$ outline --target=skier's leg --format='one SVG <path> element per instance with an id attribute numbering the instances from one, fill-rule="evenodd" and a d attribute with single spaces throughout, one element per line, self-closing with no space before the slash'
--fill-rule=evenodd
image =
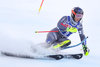
<path id="1" fill-rule="evenodd" d="M 58 34 L 55 32 L 49 32 L 46 39 L 47 47 L 49 47 L 58 40 Z M 55 31 L 59 29 L 55 28 L 51 31 Z"/>

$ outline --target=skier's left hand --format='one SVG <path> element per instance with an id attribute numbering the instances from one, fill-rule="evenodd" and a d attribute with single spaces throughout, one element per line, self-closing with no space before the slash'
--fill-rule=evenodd
<path id="1" fill-rule="evenodd" d="M 83 50 L 86 57 L 89 53 L 90 51 L 90 50 L 86 45 L 83 45 Z"/>
<path id="2" fill-rule="evenodd" d="M 69 28 L 68 26 L 66 29 L 67 33 L 68 32 L 76 33 L 77 32 L 77 28 L 73 27 Z"/>

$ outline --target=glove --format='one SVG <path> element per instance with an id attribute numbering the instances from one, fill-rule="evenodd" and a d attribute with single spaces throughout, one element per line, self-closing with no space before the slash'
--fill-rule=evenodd
<path id="1" fill-rule="evenodd" d="M 77 28 L 73 27 L 69 28 L 68 26 L 66 29 L 67 32 L 72 32 L 73 33 L 77 32 Z"/>
<path id="2" fill-rule="evenodd" d="M 86 57 L 89 53 L 90 51 L 90 49 L 87 49 L 89 48 L 85 45 L 83 45 L 83 50 Z"/>

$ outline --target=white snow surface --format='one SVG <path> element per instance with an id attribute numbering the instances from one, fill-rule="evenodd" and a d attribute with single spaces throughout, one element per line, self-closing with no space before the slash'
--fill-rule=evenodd
<path id="1" fill-rule="evenodd" d="M 47 33 L 33 33 L 36 31 L 48 31 L 55 27 L 60 18 L 63 16 L 71 15 L 71 9 L 78 6 L 82 8 L 84 11 L 83 24 L 84 30 L 84 34 L 89 37 L 87 40 L 87 46 L 89 47 L 90 51 L 89 55 L 88 56 L 84 56 L 83 58 L 79 60 L 67 59 L 63 59 L 58 61 L 56 60 L 42 60 L 30 59 L 16 58 L 4 56 L 0 55 L 0 67 L 40 67 L 80 67 L 100 67 L 100 47 L 99 43 L 100 37 L 99 33 L 100 26 L 99 28 L 100 22 L 100 18 L 99 20 L 100 13 L 100 9 L 99 5 L 100 1 L 98 0 L 44 0 L 44 2 L 41 10 L 39 14 L 38 10 L 39 8 L 42 0 L 0 0 L 0 51 L 4 51 L 21 54 L 34 55 L 33 50 L 32 52 L 31 46 L 34 46 L 36 49 L 39 44 L 42 45 L 44 45 L 39 43 L 44 43 L 46 38 Z M 72 45 L 74 45 L 80 42 L 79 36 L 78 33 L 76 33 L 69 37 L 69 38 L 72 42 L 71 46 Z M 77 53 L 82 52 L 81 48 L 82 50 L 81 44 L 80 46 L 73 48 L 64 50 L 63 52 L 68 53 Z M 38 46 L 39 51 L 44 51 L 40 48 Z M 47 51 L 45 49 L 45 52 L 49 52 Z"/>

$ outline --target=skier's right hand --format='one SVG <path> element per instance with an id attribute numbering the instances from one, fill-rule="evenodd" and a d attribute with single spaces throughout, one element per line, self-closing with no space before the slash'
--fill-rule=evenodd
<path id="1" fill-rule="evenodd" d="M 83 50 L 86 57 L 89 53 L 90 51 L 90 50 L 86 45 L 83 45 Z"/>

